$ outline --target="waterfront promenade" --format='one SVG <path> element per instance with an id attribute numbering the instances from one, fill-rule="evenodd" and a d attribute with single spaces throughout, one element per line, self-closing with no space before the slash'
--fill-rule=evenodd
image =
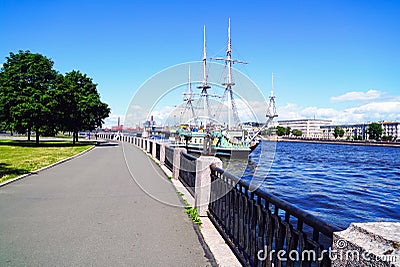
<path id="1" fill-rule="evenodd" d="M 213 266 L 214 262 L 183 208 L 164 204 L 149 196 L 141 190 L 132 178 L 126 166 L 121 146 L 100 146 L 79 157 L 52 168 L 0 188 L 0 266 Z M 160 176 L 164 176 L 154 163 L 148 160 L 147 156 L 134 146 L 126 146 L 124 150 L 134 157 L 134 165 L 141 167 L 131 169 L 133 175 L 139 177 L 157 189 L 153 191 L 172 203 L 180 204 L 180 200 L 173 185 L 160 184 Z M 148 165 L 154 164 L 155 169 Z"/>

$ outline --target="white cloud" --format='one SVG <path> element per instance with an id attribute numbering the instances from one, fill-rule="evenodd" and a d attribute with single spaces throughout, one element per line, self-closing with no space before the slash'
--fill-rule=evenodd
<path id="1" fill-rule="evenodd" d="M 340 113 L 336 110 L 332 108 L 322 108 L 312 107 L 308 107 L 304 109 L 302 109 L 300 114 L 305 117 L 311 118 L 316 117 L 324 119 L 328 118 L 337 117 L 339 114 Z"/>
<path id="2" fill-rule="evenodd" d="M 293 119 L 298 119 L 302 118 L 301 114 L 300 113 L 301 108 L 297 105 L 292 103 L 287 103 L 285 106 L 281 107 L 278 106 L 277 109 L 278 116 L 278 120 Z"/>
<path id="3" fill-rule="evenodd" d="M 135 111 L 142 110 L 142 107 L 138 105 L 133 105 L 132 104 L 131 109 Z"/>
<path id="4" fill-rule="evenodd" d="M 290 119 L 309 119 L 311 118 L 332 120 L 335 123 L 360 123 L 372 121 L 378 121 L 382 120 L 389 121 L 400 121 L 400 100 L 395 100 L 383 102 L 374 102 L 341 110 L 330 108 L 306 107 L 301 107 L 295 104 L 289 103 L 282 107 L 278 107 L 278 118 L 283 120 Z"/>
<path id="5" fill-rule="evenodd" d="M 347 109 L 347 111 L 350 111 L 356 113 L 369 113 L 373 112 L 386 113 L 390 113 L 392 112 L 397 113 L 395 112 L 400 113 L 400 101 L 390 101 L 386 102 L 372 102 L 358 107 Z"/>
<path id="6" fill-rule="evenodd" d="M 157 125 L 166 125 L 169 123 L 176 122 L 174 121 L 179 120 L 181 109 L 176 107 L 169 106 L 165 106 L 151 111 L 151 115 L 156 122 Z"/>
<path id="7" fill-rule="evenodd" d="M 345 101 L 364 100 L 370 100 L 379 98 L 381 96 L 381 92 L 380 92 L 376 90 L 370 90 L 366 92 L 358 92 L 354 91 L 352 92 L 348 92 L 342 95 L 334 97 L 329 98 L 334 102 Z"/>

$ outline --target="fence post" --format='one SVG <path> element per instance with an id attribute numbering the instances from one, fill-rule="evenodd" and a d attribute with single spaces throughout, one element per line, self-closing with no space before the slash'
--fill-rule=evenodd
<path id="1" fill-rule="evenodd" d="M 188 151 L 184 148 L 174 148 L 173 155 L 173 173 L 172 177 L 177 180 L 179 176 L 180 165 L 180 161 L 181 153 L 185 153 Z"/>
<path id="2" fill-rule="evenodd" d="M 160 163 L 161 165 L 165 165 L 165 149 L 166 145 L 163 143 L 161 143 L 160 146 Z"/>
<path id="3" fill-rule="evenodd" d="M 210 156 L 200 156 L 196 161 L 196 168 L 195 191 L 195 206 L 200 216 L 207 216 L 208 206 L 210 201 L 211 189 L 211 173 L 210 164 L 214 164 L 218 167 L 222 167 L 222 161 L 218 158 Z"/>
<path id="4" fill-rule="evenodd" d="M 332 252 L 334 252 L 332 262 L 332 267 L 347 266 L 369 266 L 373 267 L 390 266 L 400 266 L 400 241 L 399 236 L 394 233 L 400 233 L 400 222 L 372 222 L 368 223 L 351 223 L 348 229 L 340 232 L 333 232 L 333 241 Z"/>

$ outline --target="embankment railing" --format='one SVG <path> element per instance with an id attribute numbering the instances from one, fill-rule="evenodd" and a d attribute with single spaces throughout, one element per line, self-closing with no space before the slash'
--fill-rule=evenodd
<path id="1" fill-rule="evenodd" d="M 165 165 L 168 169 L 172 171 L 173 169 L 173 156 L 174 152 L 173 148 L 169 147 L 165 147 Z"/>
<path id="2" fill-rule="evenodd" d="M 179 179 L 185 186 L 193 197 L 195 196 L 195 189 L 196 169 L 196 163 L 197 157 L 190 155 L 191 154 L 182 153 L 180 158 Z"/>
<path id="3" fill-rule="evenodd" d="M 216 167 L 211 167 L 211 199 L 209 207 L 209 216 L 243 263 L 252 266 L 332 266 L 327 251 L 332 243 L 333 232 L 342 230 L 333 226 L 281 199 L 258 188 L 253 191 L 250 190 L 250 182 L 239 178 Z"/>

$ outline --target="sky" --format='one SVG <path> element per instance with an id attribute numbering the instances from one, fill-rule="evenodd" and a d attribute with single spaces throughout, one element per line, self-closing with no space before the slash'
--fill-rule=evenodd
<path id="1" fill-rule="evenodd" d="M 42 54 L 54 60 L 54 68 L 62 73 L 77 69 L 93 78 L 103 101 L 110 105 L 112 113 L 106 125 L 115 125 L 117 117 L 124 118 L 133 96 L 149 78 L 163 70 L 179 64 L 201 60 L 203 40 L 203 25 L 207 26 L 207 48 L 209 57 L 224 56 L 227 37 L 227 21 L 231 18 L 233 57 L 250 63 L 243 66 L 236 64 L 237 69 L 251 79 L 267 98 L 271 88 L 271 73 L 275 72 L 275 89 L 278 120 L 308 118 L 330 119 L 337 123 L 400 120 L 400 1 L 338 0 L 314 1 L 270 0 L 242 1 L 109 1 L 95 0 L 80 1 L 0 0 L 0 62 L 4 62 L 9 53 L 24 50 Z"/>

